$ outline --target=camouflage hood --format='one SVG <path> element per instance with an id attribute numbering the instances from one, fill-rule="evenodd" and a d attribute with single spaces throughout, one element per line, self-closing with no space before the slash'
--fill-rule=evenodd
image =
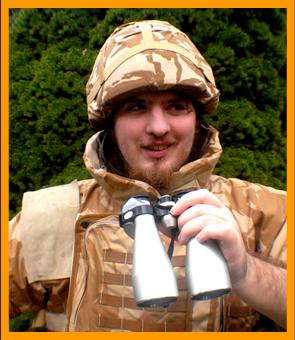
<path id="1" fill-rule="evenodd" d="M 121 176 L 107 171 L 106 167 L 102 159 L 100 150 L 102 150 L 101 139 L 102 131 L 94 135 L 88 140 L 83 158 L 87 169 L 91 175 L 105 190 L 118 198 L 122 195 L 126 195 L 126 191 L 130 195 L 142 193 L 144 191 L 150 192 L 151 194 L 155 195 L 156 190 L 146 183 Z M 193 188 L 202 188 L 207 187 L 212 173 L 218 160 L 219 160 L 222 150 L 219 140 L 217 129 L 210 127 L 209 133 L 210 137 L 207 143 L 203 149 L 203 153 L 201 158 L 186 164 L 172 175 L 170 191 L 171 192 Z"/>
<path id="2" fill-rule="evenodd" d="M 147 20 L 126 24 L 118 27 L 106 41 L 99 52 L 86 88 L 89 122 L 99 130 L 104 129 L 106 121 L 117 101 L 132 95 L 147 91 L 175 90 L 184 92 L 192 97 L 203 106 L 205 112 L 211 112 L 216 109 L 219 99 L 219 92 L 215 85 L 213 73 L 210 66 L 187 35 L 167 22 L 154 20 Z"/>

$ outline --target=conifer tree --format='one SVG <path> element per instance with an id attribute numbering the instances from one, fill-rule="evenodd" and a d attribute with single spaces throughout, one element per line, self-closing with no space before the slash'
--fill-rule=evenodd
<path id="1" fill-rule="evenodd" d="M 219 129 L 224 152 L 215 172 L 226 177 L 237 177 L 284 189 L 286 177 L 285 164 L 285 140 L 286 118 L 285 110 L 286 50 L 286 14 L 284 9 L 21 9 L 11 10 L 10 31 L 10 209 L 13 214 L 20 209 L 21 197 L 24 191 L 37 189 L 45 186 L 66 183 L 76 178 L 83 179 L 89 176 L 83 166 L 82 157 L 86 141 L 94 131 L 89 128 L 85 96 L 85 86 L 98 51 L 115 27 L 126 22 L 144 19 L 156 19 L 167 20 L 187 33 L 211 65 L 221 94 L 221 102 L 217 112 L 206 117 L 207 121 Z"/>

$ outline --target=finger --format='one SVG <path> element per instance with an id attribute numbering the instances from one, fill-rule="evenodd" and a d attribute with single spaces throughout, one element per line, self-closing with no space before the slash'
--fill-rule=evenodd
<path id="1" fill-rule="evenodd" d="M 186 223 L 190 220 L 197 217 L 205 215 L 209 215 L 213 217 L 215 217 L 222 221 L 225 221 L 228 217 L 228 213 L 225 209 L 206 204 L 197 204 L 185 210 L 178 218 L 178 226 L 181 228 Z"/>
<path id="2" fill-rule="evenodd" d="M 205 204 L 212 205 L 216 207 L 224 207 L 223 203 L 213 194 L 207 190 L 205 189 L 201 189 L 199 190 L 193 191 L 186 194 L 181 197 L 176 203 L 173 207 L 170 212 L 175 216 L 179 216 L 182 212 L 191 207 L 198 204 Z"/>
<path id="3" fill-rule="evenodd" d="M 198 217 L 191 219 L 187 222 L 181 227 L 180 228 L 180 232 L 178 237 L 178 241 L 182 244 L 186 244 L 190 238 L 191 238 L 197 235 L 204 228 L 208 225 L 215 224 L 221 224 L 225 222 L 219 220 L 215 217 L 213 217 L 210 215 L 203 215 Z"/>
<path id="4" fill-rule="evenodd" d="M 211 239 L 215 240 L 219 242 L 221 248 L 229 250 L 229 249 L 239 247 L 240 240 L 241 238 L 236 230 L 229 225 L 231 224 L 219 224 L 211 223 L 213 224 L 208 224 L 203 228 L 200 231 L 196 236 L 199 242 L 204 242 Z"/>

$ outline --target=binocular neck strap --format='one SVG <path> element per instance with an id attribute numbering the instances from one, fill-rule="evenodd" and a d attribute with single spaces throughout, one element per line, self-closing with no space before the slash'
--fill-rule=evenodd
<path id="1" fill-rule="evenodd" d="M 171 239 L 169 247 L 167 252 L 170 260 L 171 260 L 173 254 L 174 248 L 174 242 L 178 233 L 178 229 L 176 228 L 175 228 L 171 230 Z"/>

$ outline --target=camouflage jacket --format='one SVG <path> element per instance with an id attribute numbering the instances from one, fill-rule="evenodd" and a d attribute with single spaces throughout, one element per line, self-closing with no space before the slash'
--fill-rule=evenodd
<path id="1" fill-rule="evenodd" d="M 131 195 L 146 194 L 156 200 L 159 196 L 157 190 L 146 183 L 125 178 L 106 171 L 97 156 L 98 133 L 88 141 L 84 157 L 85 165 L 94 179 L 73 182 L 67 185 L 38 190 L 24 194 L 22 211 L 10 223 L 10 313 L 11 317 L 21 313 L 36 311 L 38 315 L 33 324 L 33 328 L 45 324 L 50 331 L 237 331 L 269 330 L 270 322 L 233 294 L 208 301 L 192 302 L 186 291 L 185 272 L 185 247 L 176 242 L 172 260 L 177 278 L 179 290 L 179 300 L 167 308 L 139 308 L 134 304 L 131 279 L 133 241 L 119 225 L 118 219 L 122 206 Z M 251 252 L 256 252 L 282 266 L 286 265 L 286 192 L 236 179 L 227 179 L 211 174 L 222 151 L 216 130 L 212 129 L 212 137 L 201 159 L 192 162 L 184 166 L 172 176 L 171 192 L 187 189 L 207 188 L 221 199 L 231 210 L 238 223 L 247 248 Z M 170 240 L 167 236 L 160 234 L 164 244 L 168 247 Z"/>

